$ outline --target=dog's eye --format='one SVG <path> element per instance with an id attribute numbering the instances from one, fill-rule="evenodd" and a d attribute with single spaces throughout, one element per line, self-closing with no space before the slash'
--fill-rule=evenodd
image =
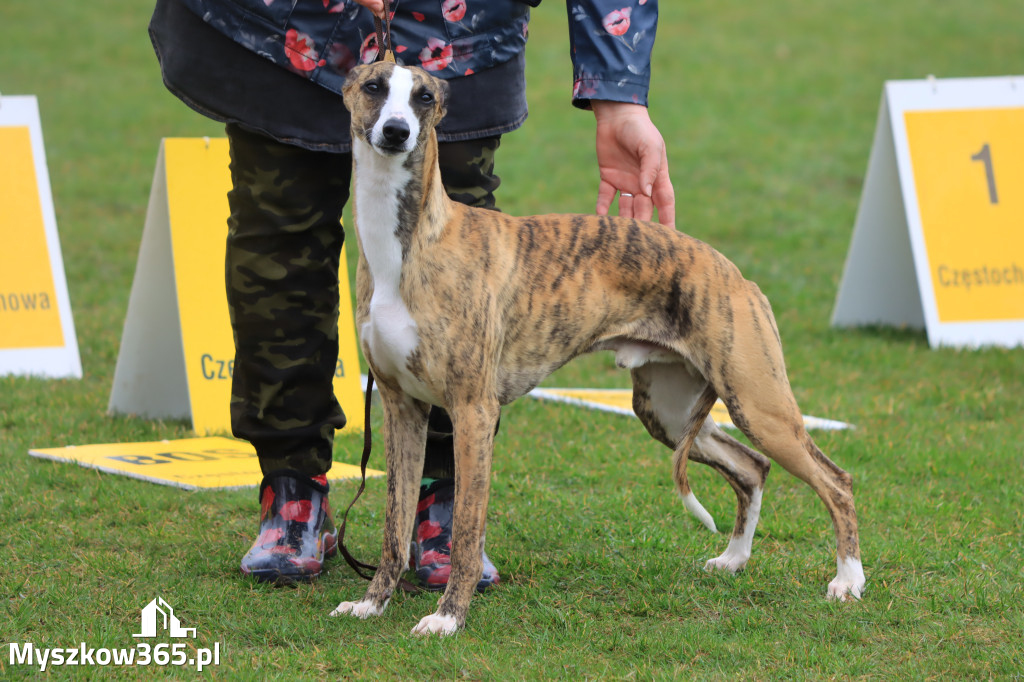
<path id="1" fill-rule="evenodd" d="M 423 91 L 419 96 L 420 101 L 425 104 L 430 104 L 434 102 L 434 95 L 428 91 Z"/>
<path id="2" fill-rule="evenodd" d="M 364 84 L 363 88 L 367 93 L 374 94 L 378 93 L 380 91 L 381 87 L 379 83 L 375 81 L 369 81 Z"/>

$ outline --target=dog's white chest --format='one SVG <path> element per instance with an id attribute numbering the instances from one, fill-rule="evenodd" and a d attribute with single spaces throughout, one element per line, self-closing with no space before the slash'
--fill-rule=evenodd
<path id="1" fill-rule="evenodd" d="M 398 376 L 404 372 L 408 362 L 419 342 L 416 324 L 402 302 L 382 302 L 374 300 L 371 304 L 369 320 L 362 326 L 361 331 L 364 341 L 378 366 L 389 375 Z"/>
<path id="2" fill-rule="evenodd" d="M 356 207 L 358 218 L 357 227 L 362 250 L 367 262 L 373 282 L 373 292 L 370 303 L 368 320 L 360 328 L 362 340 L 380 371 L 397 380 L 405 391 L 421 400 L 436 402 L 436 398 L 428 388 L 409 371 L 409 361 L 419 344 L 417 325 L 400 294 L 402 266 L 402 246 L 396 233 L 399 219 L 399 198 L 401 190 L 410 179 L 410 174 L 401 163 L 382 158 L 370 150 L 364 141 L 356 140 L 353 145 L 359 172 L 355 186 Z"/>

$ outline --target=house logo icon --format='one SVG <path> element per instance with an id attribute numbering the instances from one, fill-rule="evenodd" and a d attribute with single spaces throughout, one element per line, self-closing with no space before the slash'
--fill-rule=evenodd
<path id="1" fill-rule="evenodd" d="M 132 635 L 136 638 L 148 638 L 157 636 L 157 632 L 160 627 L 167 632 L 170 637 L 178 638 L 187 637 L 196 638 L 196 628 L 186 628 L 182 627 L 178 618 L 174 615 L 172 607 L 161 597 L 157 597 L 143 608 L 141 614 L 142 633 Z"/>

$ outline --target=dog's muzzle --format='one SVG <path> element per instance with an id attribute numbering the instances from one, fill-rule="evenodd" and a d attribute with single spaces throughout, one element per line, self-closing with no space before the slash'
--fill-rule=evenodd
<path id="1" fill-rule="evenodd" d="M 381 128 L 379 141 L 377 146 L 383 150 L 397 152 L 406 151 L 406 144 L 411 134 L 411 130 L 407 121 L 401 118 L 394 117 L 386 120 Z"/>

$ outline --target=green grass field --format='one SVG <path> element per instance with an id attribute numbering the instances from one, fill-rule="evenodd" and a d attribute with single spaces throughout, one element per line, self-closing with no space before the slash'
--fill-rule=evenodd
<path id="1" fill-rule="evenodd" d="M 836 605 L 823 597 L 835 568 L 830 520 L 812 492 L 776 466 L 770 478 L 750 566 L 736 577 L 704 573 L 703 561 L 723 551 L 726 535 L 712 536 L 684 511 L 672 488 L 669 452 L 649 439 L 635 419 L 523 399 L 505 410 L 495 456 L 487 545 L 505 584 L 474 601 L 465 632 L 444 640 L 412 638 L 408 630 L 435 606 L 433 595 L 396 596 L 384 617 L 366 622 L 327 618 L 338 601 L 359 596 L 365 584 L 339 561 L 313 586 L 274 590 L 244 581 L 236 568 L 256 529 L 256 492 L 191 493 L 28 457 L 29 448 L 185 437 L 190 425 L 105 415 L 160 138 L 222 134 L 221 127 L 193 113 L 164 90 L 145 30 L 151 3 L 111 0 L 69 4 L 6 0 L 0 6 L 0 93 L 38 95 L 65 263 L 85 375 L 77 381 L 0 377 L 0 676 L 34 674 L 9 660 L 8 642 L 32 642 L 38 647 L 133 647 L 141 608 L 158 594 L 171 603 L 186 626 L 199 628 L 195 647 L 221 646 L 221 661 L 207 673 L 225 679 L 397 678 L 414 679 L 1019 678 L 1024 668 L 1024 595 L 1022 591 L 1024 350 L 931 350 L 922 331 L 895 329 L 832 330 L 829 321 L 858 204 L 884 80 L 1001 75 L 1023 72 L 1019 6 L 997 0 L 818 2 L 662 1 L 651 110 L 669 145 L 679 227 L 728 254 L 773 302 L 788 358 L 791 382 L 804 412 L 854 423 L 856 430 L 815 434 L 821 447 L 854 476 L 868 586 L 863 602 Z M 573 110 L 564 7 L 550 0 L 534 13 L 529 54 L 531 117 L 523 129 L 507 137 L 498 158 L 502 208 L 514 214 L 591 211 L 596 196 L 592 116 Z M 360 559 L 377 560 L 385 483 L 375 480 L 350 519 L 349 545 Z M 547 385 L 627 387 L 629 378 L 606 357 L 591 357 L 563 369 Z M 690 468 L 694 489 L 725 531 L 731 524 L 734 495 L 710 470 Z M 336 460 L 357 462 L 360 437 L 337 440 Z M 49 673 L 101 678 L 124 670 L 65 667 Z M 150 666 L 133 674 L 192 677 L 184 668 Z M 335 509 L 346 505 L 356 485 L 338 484 L 333 495 Z"/>

